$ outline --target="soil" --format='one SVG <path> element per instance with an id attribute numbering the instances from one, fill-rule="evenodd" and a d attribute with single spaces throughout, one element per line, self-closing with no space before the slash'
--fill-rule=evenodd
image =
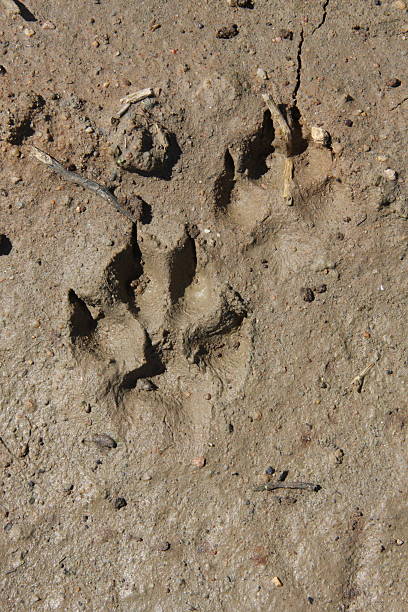
<path id="1" fill-rule="evenodd" d="M 406 609 L 408 532 L 407 495 L 407 298 L 408 206 L 406 176 L 407 63 L 408 17 L 406 1 L 272 0 L 239 1 L 88 0 L 16 2 L 16 15 L 4 8 L 10 2 L 0 2 L 0 149 L 0 240 L 1 476 L 0 602 L 2 611 L 65 610 L 161 612 L 208 611 L 400 611 Z M 135 221 L 119 214 L 106 200 L 52 172 L 32 154 L 32 144 L 54 157 L 67 168 L 109 189 Z M 289 159 L 276 117 L 261 95 L 270 94 L 290 126 L 293 141 Z M 118 117 L 125 97 L 146 87 L 155 90 Z M 281 488 L 298 482 L 313 486 Z"/>

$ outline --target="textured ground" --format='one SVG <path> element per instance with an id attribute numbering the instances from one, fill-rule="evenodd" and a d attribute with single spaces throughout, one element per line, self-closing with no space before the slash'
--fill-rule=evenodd
<path id="1" fill-rule="evenodd" d="M 405 610 L 408 537 L 407 498 L 407 291 L 408 207 L 406 177 L 407 60 L 408 12 L 404 2 L 361 0 L 255 0 L 251 9 L 227 1 L 99 0 L 53 2 L 27 0 L 14 17 L 0 5 L 0 252 L 1 474 L 0 601 L 2 610 L 216 611 L 344 612 Z M 31 154 L 34 144 L 80 174 L 109 188 L 136 222 L 118 214 L 105 200 L 51 172 Z M 270 92 L 292 126 L 294 136 L 292 206 L 283 197 L 285 159 L 279 126 L 261 96 Z M 256 486 L 280 480 L 316 483 L 320 491 L 285 489 L 255 491 Z M 134 105 L 118 120 L 122 97 L 150 86 L 156 95 Z M 326 147 L 310 138 L 313 126 L 327 129 L 332 141 Z M 364 378 L 351 382 L 370 365 Z"/>

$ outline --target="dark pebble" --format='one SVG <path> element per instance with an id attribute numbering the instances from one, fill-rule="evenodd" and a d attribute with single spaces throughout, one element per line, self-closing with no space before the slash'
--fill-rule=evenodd
<path id="1" fill-rule="evenodd" d="M 395 88 L 400 86 L 401 85 L 401 81 L 397 78 L 393 78 L 389 80 L 388 80 L 386 84 L 388 88 Z"/>
<path id="2" fill-rule="evenodd" d="M 339 232 L 336 234 L 336 238 L 339 240 L 344 240 L 344 236 L 345 237 L 343 233 L 342 232 Z"/>
<path id="3" fill-rule="evenodd" d="M 284 39 L 288 40 L 292 40 L 293 38 L 293 32 L 287 29 L 280 29 L 279 32 L 279 36 Z"/>
<path id="4" fill-rule="evenodd" d="M 325 293 L 327 290 L 327 285 L 325 284 L 321 284 L 323 285 L 320 285 L 314 289 L 316 293 L 320 293 L 318 294 Z"/>
<path id="5" fill-rule="evenodd" d="M 7 72 L 6 68 L 2 65 L 0 65 L 0 75 L 5 75 Z"/>
<path id="6" fill-rule="evenodd" d="M 238 27 L 236 24 L 231 24 L 233 25 L 225 26 L 217 31 L 216 37 L 220 39 L 230 39 L 238 35 L 239 32 Z"/>
<path id="7" fill-rule="evenodd" d="M 346 119 L 344 122 L 344 124 L 348 127 L 352 127 L 353 125 L 353 121 L 349 119 Z"/>
<path id="8" fill-rule="evenodd" d="M 275 473 L 275 469 L 272 467 L 270 466 L 266 468 L 265 473 L 271 475 Z"/>
<path id="9" fill-rule="evenodd" d="M 165 541 L 160 544 L 158 548 L 159 551 L 166 551 L 170 549 L 171 545 L 169 542 Z"/>
<path id="10" fill-rule="evenodd" d="M 124 497 L 119 497 L 115 499 L 114 504 L 115 509 L 119 510 L 120 509 L 128 505 Z"/>
<path id="11" fill-rule="evenodd" d="M 302 288 L 301 291 L 301 295 L 304 301 L 306 302 L 310 302 L 314 301 L 315 297 L 313 290 L 310 288 Z"/>
<path id="12" fill-rule="evenodd" d="M 309 604 L 313 604 L 314 600 L 314 598 L 309 596 L 307 598 Z"/>
<path id="13" fill-rule="evenodd" d="M 92 439 L 95 444 L 101 447 L 106 448 L 115 448 L 117 447 L 117 443 L 112 437 L 107 434 L 95 434 Z"/>
<path id="14" fill-rule="evenodd" d="M 278 479 L 279 482 L 284 482 L 286 479 L 289 473 L 289 471 L 288 470 L 284 470 L 280 475 Z"/>
<path id="15" fill-rule="evenodd" d="M 393 370 L 391 369 L 387 369 L 386 372 L 387 375 L 391 375 L 393 374 Z"/>

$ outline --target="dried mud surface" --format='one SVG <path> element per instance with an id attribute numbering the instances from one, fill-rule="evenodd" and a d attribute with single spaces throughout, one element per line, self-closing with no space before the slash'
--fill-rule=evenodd
<path id="1" fill-rule="evenodd" d="M 408 206 L 406 181 L 407 57 L 408 15 L 404 2 L 360 0 L 254 0 L 254 4 L 219 0 L 188 2 L 108 0 L 53 2 L 17 2 L 21 13 L 11 16 L 0 4 L 0 235 L 1 482 L 0 603 L 1 610 L 244 611 L 398 612 L 406 608 L 408 531 L 407 498 L 407 290 Z M 136 220 L 133 224 L 95 194 L 65 181 L 32 157 L 33 144 L 80 174 L 109 188 Z M 261 96 L 269 91 L 280 104 L 295 132 L 293 206 L 283 200 L 283 159 L 278 127 Z M 286 489 L 255 491 L 256 486 L 285 479 L 319 484 L 319 491 Z M 149 86 L 157 95 L 134 105 L 117 120 L 123 97 Z M 311 139 L 311 127 L 322 127 L 332 136 L 329 148 Z M 352 381 L 370 365 L 365 377 Z"/>

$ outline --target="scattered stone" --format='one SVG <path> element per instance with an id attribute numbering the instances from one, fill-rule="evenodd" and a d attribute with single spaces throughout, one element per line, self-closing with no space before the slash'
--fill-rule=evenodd
<path id="1" fill-rule="evenodd" d="M 239 32 L 237 24 L 231 24 L 233 25 L 225 26 L 219 29 L 216 35 L 216 38 L 221 39 L 230 39 L 238 35 Z"/>
<path id="2" fill-rule="evenodd" d="M 117 447 L 117 443 L 112 437 L 107 434 L 95 434 L 92 439 L 93 442 L 97 445 L 102 448 L 115 448 Z"/>
<path id="3" fill-rule="evenodd" d="M 393 8 L 400 10 L 405 10 L 407 9 L 407 5 L 405 1 L 401 0 L 395 0 L 393 3 Z"/>
<path id="4" fill-rule="evenodd" d="M 28 37 L 33 37 L 35 35 L 35 31 L 30 28 L 24 28 L 24 34 Z"/>
<path id="5" fill-rule="evenodd" d="M 148 379 L 141 378 L 137 380 L 136 385 L 136 389 L 138 390 L 149 391 L 153 391 L 157 389 L 157 387 L 153 382 Z"/>
<path id="6" fill-rule="evenodd" d="M 397 78 L 392 78 L 386 82 L 386 86 L 390 88 L 396 88 L 400 86 L 401 85 L 401 81 Z"/>
<path id="7" fill-rule="evenodd" d="M 253 4 L 251 0 L 227 0 L 227 4 L 232 7 L 249 8 L 253 8 Z"/>
<path id="8" fill-rule="evenodd" d="M 14 205 L 17 210 L 21 210 L 21 209 L 25 208 L 26 204 L 26 203 L 22 201 L 18 201 L 14 203 L 16 204 Z"/>
<path id="9" fill-rule="evenodd" d="M 301 288 L 301 295 L 304 301 L 306 302 L 310 302 L 314 301 L 315 297 L 313 290 L 310 288 Z"/>
<path id="10" fill-rule="evenodd" d="M 42 29 L 47 30 L 52 30 L 56 29 L 56 25 L 52 22 L 50 21 L 46 21 L 41 25 Z"/>
<path id="11" fill-rule="evenodd" d="M 326 284 L 322 284 L 314 288 L 314 291 L 319 294 L 324 293 L 327 291 L 327 286 Z"/>
<path id="12" fill-rule="evenodd" d="M 17 184 L 22 181 L 22 178 L 18 176 L 13 176 L 12 178 L 11 176 L 11 180 L 10 178 L 12 184 Z"/>
<path id="13" fill-rule="evenodd" d="M 124 497 L 119 497 L 115 499 L 114 504 L 115 509 L 119 510 L 120 509 L 128 505 Z"/>
<path id="14" fill-rule="evenodd" d="M 393 374 L 393 370 L 391 369 L 386 369 L 385 371 L 386 375 L 391 375 Z"/>
<path id="15" fill-rule="evenodd" d="M 397 546 L 402 546 L 404 544 L 404 540 L 400 539 L 396 539 L 395 543 L 396 543 Z"/>
<path id="16" fill-rule="evenodd" d="M 350 127 L 354 126 L 353 125 L 353 121 L 349 119 L 346 119 L 344 122 L 345 126 Z"/>
<path id="17" fill-rule="evenodd" d="M 332 151 L 337 155 L 341 154 L 343 152 L 344 148 L 342 144 L 337 142 L 332 145 Z"/>
<path id="18" fill-rule="evenodd" d="M 293 40 L 293 32 L 287 29 L 280 29 L 279 32 L 279 36 L 283 39 L 289 40 Z"/>
<path id="19" fill-rule="evenodd" d="M 7 72 L 6 68 L 2 65 L 0 65 L 0 75 L 5 75 Z"/>
<path id="20" fill-rule="evenodd" d="M 275 473 L 275 469 L 271 466 L 268 466 L 265 471 L 265 474 L 272 475 Z"/>
<path id="21" fill-rule="evenodd" d="M 344 456 L 344 451 L 341 449 L 337 449 L 334 454 L 336 464 L 340 465 L 341 464 L 342 464 Z"/>
<path id="22" fill-rule="evenodd" d="M 282 587 L 283 585 L 283 583 L 278 576 L 276 576 L 272 578 L 272 583 L 277 587 Z"/>
<path id="23" fill-rule="evenodd" d="M 398 175 L 396 171 L 390 168 L 387 168 L 384 172 L 384 176 L 387 180 L 392 181 L 398 180 L 397 179 Z"/>
<path id="24" fill-rule="evenodd" d="M 311 129 L 311 136 L 314 142 L 318 143 L 326 147 L 330 145 L 331 139 L 330 135 L 327 131 L 320 127 L 314 126 Z"/>
<path id="25" fill-rule="evenodd" d="M 148 482 L 152 480 L 152 476 L 149 474 L 144 474 L 140 479 L 145 482 Z"/>
<path id="26" fill-rule="evenodd" d="M 169 542 L 165 541 L 161 543 L 160 543 L 158 547 L 158 550 L 161 551 L 166 551 L 170 549 L 171 545 Z"/>
<path id="27" fill-rule="evenodd" d="M 266 71 L 263 69 L 258 67 L 256 75 L 258 79 L 263 80 L 268 80 L 268 76 Z"/>
<path id="28" fill-rule="evenodd" d="M 206 464 L 206 458 L 203 456 L 199 456 L 192 459 L 192 465 L 197 468 L 199 469 L 204 467 Z"/>

